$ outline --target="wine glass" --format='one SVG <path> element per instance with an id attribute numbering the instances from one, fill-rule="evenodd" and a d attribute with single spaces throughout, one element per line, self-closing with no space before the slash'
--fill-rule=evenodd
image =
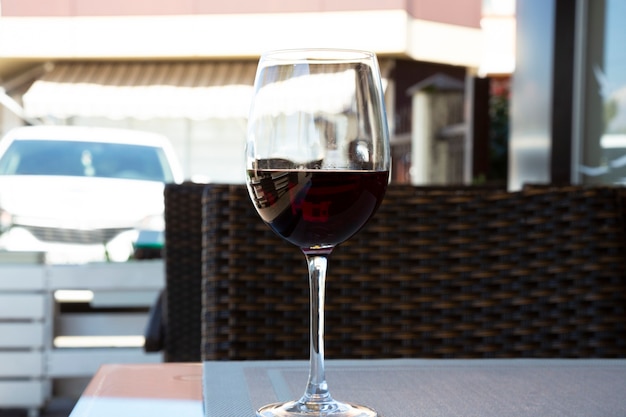
<path id="1" fill-rule="evenodd" d="M 304 394 L 299 400 L 267 405 L 256 411 L 259 417 L 325 416 L 340 417 L 377 417 L 377 412 L 369 407 L 340 402 L 332 398 L 326 381 L 324 362 L 324 301 L 327 261 L 333 249 L 359 231 L 379 207 L 387 187 L 390 167 L 389 139 L 380 74 L 376 54 L 365 51 L 330 49 L 295 49 L 263 53 L 258 64 L 248 125 L 246 153 L 247 186 L 251 198 L 261 218 L 281 237 L 301 249 L 308 265 L 310 292 L 310 366 L 308 382 Z"/>

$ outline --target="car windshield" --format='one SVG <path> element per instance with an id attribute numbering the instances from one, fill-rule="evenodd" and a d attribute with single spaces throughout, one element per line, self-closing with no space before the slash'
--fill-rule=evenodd
<path id="1" fill-rule="evenodd" d="M 0 161 L 0 175 L 31 175 L 96 177 L 132 179 L 165 182 L 171 182 L 173 177 L 162 148 L 131 144 L 54 140 L 16 140 L 10 146 Z"/>

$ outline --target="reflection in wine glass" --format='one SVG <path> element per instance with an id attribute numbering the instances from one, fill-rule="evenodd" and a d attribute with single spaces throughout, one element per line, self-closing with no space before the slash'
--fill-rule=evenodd
<path id="1" fill-rule="evenodd" d="M 328 416 L 339 417 L 375 417 L 378 413 L 369 407 L 336 401 L 331 395 L 325 378 L 324 355 L 324 297 L 328 258 L 335 247 L 357 233 L 368 221 L 380 205 L 387 187 L 390 166 L 389 139 L 380 74 L 376 57 L 372 52 L 328 49 L 306 49 L 268 52 L 260 57 L 255 82 L 255 92 L 248 122 L 248 136 L 246 150 L 247 184 L 250 196 L 261 218 L 282 238 L 300 248 L 308 265 L 310 290 L 310 367 L 308 383 L 302 398 L 290 402 L 263 406 L 256 414 L 262 417 Z"/>

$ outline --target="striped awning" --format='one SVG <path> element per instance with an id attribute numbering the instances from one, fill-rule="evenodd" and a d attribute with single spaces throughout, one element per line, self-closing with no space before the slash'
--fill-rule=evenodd
<path id="1" fill-rule="evenodd" d="M 217 61 L 213 62 L 109 62 L 58 63 L 41 78 L 36 81 L 23 96 L 24 113 L 29 118 L 105 117 L 113 119 L 134 118 L 140 119 L 163 118 L 188 118 L 198 120 L 216 118 L 245 118 L 248 114 L 257 61 Z"/>

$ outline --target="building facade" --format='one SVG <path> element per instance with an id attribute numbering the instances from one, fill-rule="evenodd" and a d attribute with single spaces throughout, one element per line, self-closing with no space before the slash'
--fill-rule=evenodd
<path id="1" fill-rule="evenodd" d="M 511 126 L 509 172 L 509 188 L 518 189 L 528 183 L 626 184 L 626 47 L 626 32 L 621 21 L 626 14 L 626 2 L 619 0 L 519 0 L 516 12 L 517 30 L 516 64 L 511 93 Z"/>
<path id="2" fill-rule="evenodd" d="M 298 47 L 335 47 L 373 50 L 377 53 L 385 82 L 388 117 L 393 139 L 395 181 L 411 182 L 412 163 L 408 146 L 425 139 L 413 137 L 411 88 L 433 76 L 451 77 L 464 85 L 461 96 L 462 117 L 453 124 L 461 126 L 463 172 L 453 177 L 443 177 L 439 182 L 469 182 L 481 168 L 474 160 L 485 152 L 484 144 L 475 146 L 475 104 L 478 74 L 483 60 L 482 0 L 340 0 L 219 2 L 214 0 L 163 0 L 148 2 L 117 0 L 102 2 L 89 0 L 0 0 L 0 82 L 3 107 L 0 113 L 0 128 L 3 132 L 16 125 L 27 123 L 42 123 L 111 126 L 156 131 L 170 137 L 188 178 L 218 182 L 243 182 L 243 155 L 247 110 L 258 56 L 265 50 Z"/>

